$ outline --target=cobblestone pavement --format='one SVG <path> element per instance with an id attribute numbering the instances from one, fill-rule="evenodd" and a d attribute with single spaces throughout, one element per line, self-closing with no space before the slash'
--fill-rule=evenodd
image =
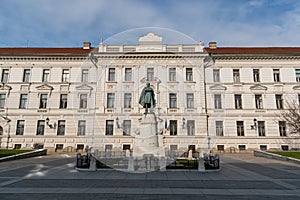
<path id="1" fill-rule="evenodd" d="M 221 155 L 222 167 L 222 171 L 201 173 L 194 171 L 175 171 L 140 173 L 130 173 L 112 170 L 105 170 L 94 172 L 83 171 L 79 172 L 74 169 L 75 159 L 75 154 L 62 154 L 54 153 L 46 156 L 0 163 L 0 200 L 13 199 L 72 199 L 76 200 L 95 199 L 181 199 L 189 198 L 198 199 L 281 199 L 289 200 L 290 199 L 300 199 L 300 166 L 295 164 L 255 157 L 250 154 L 225 154 Z"/>

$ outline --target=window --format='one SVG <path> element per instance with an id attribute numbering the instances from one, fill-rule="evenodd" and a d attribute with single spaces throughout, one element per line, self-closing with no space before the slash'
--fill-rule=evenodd
<path id="1" fill-rule="evenodd" d="M 113 135 L 114 121 L 112 120 L 106 120 L 106 135 Z"/>
<path id="2" fill-rule="evenodd" d="M 241 94 L 236 94 L 234 95 L 235 101 L 235 109 L 242 109 L 242 99 Z"/>
<path id="3" fill-rule="evenodd" d="M 170 157 L 172 157 L 173 158 L 175 153 L 176 153 L 177 148 L 178 150 L 178 145 L 173 145 L 175 144 L 171 145 L 170 146 Z"/>
<path id="4" fill-rule="evenodd" d="M 246 145 L 238 145 L 238 149 L 241 151 L 247 150 L 246 149 Z"/>
<path id="5" fill-rule="evenodd" d="M 298 102 L 300 106 L 300 94 L 298 94 Z"/>
<path id="6" fill-rule="evenodd" d="M 131 93 L 125 93 L 124 96 L 124 108 L 131 108 L 131 105 L 132 97 Z"/>
<path id="7" fill-rule="evenodd" d="M 57 151 L 58 150 L 63 150 L 63 146 L 65 145 L 61 144 L 56 144 L 55 150 Z"/>
<path id="8" fill-rule="evenodd" d="M 279 130 L 280 136 L 285 137 L 287 136 L 286 131 L 286 122 L 284 121 L 279 121 Z"/>
<path id="9" fill-rule="evenodd" d="M 174 135 L 172 136 L 177 135 L 177 120 L 170 120 L 170 135 Z"/>
<path id="10" fill-rule="evenodd" d="M 154 79 L 154 68 L 147 68 L 147 81 L 153 81 Z"/>
<path id="11" fill-rule="evenodd" d="M 43 149 L 44 148 L 44 144 L 42 143 L 34 143 L 33 145 L 33 149 L 36 149 L 34 150 L 39 149 Z"/>
<path id="12" fill-rule="evenodd" d="M 244 122 L 242 121 L 236 121 L 237 131 L 237 136 L 244 136 Z"/>
<path id="13" fill-rule="evenodd" d="M 8 82 L 9 73 L 9 69 L 3 69 L 2 72 L 1 82 L 4 83 Z"/>
<path id="14" fill-rule="evenodd" d="M 223 145 L 217 145 L 217 150 L 220 151 L 224 151 L 225 150 L 225 146 Z"/>
<path id="15" fill-rule="evenodd" d="M 288 151 L 289 150 L 289 146 L 287 145 L 281 145 L 281 149 L 284 151 Z"/>
<path id="16" fill-rule="evenodd" d="M 258 135 L 261 136 L 265 136 L 265 122 L 263 121 L 258 121 Z"/>
<path id="17" fill-rule="evenodd" d="M 296 82 L 300 82 L 300 69 L 295 69 L 296 78 Z"/>
<path id="18" fill-rule="evenodd" d="M 186 95 L 187 101 L 187 108 L 194 108 L 194 94 L 193 93 L 189 93 Z"/>
<path id="19" fill-rule="evenodd" d="M 20 144 L 14 144 L 14 149 L 21 149 L 22 145 Z"/>
<path id="20" fill-rule="evenodd" d="M 121 145 L 124 147 L 122 149 L 123 151 L 130 150 L 131 145 L 129 144 L 125 144 Z"/>
<path id="21" fill-rule="evenodd" d="M 254 82 L 260 82 L 260 74 L 259 69 L 253 69 L 253 78 Z"/>
<path id="22" fill-rule="evenodd" d="M 274 82 L 280 82 L 280 73 L 279 69 L 273 69 L 273 72 Z"/>
<path id="23" fill-rule="evenodd" d="M 125 81 L 132 81 L 132 68 L 125 68 Z"/>
<path id="24" fill-rule="evenodd" d="M 169 96 L 169 107 L 172 108 L 177 108 L 177 100 L 176 93 L 170 93 Z"/>
<path id="25" fill-rule="evenodd" d="M 44 135 L 45 124 L 45 120 L 38 120 L 37 125 L 37 130 L 36 135 Z"/>
<path id="26" fill-rule="evenodd" d="M 24 133 L 25 120 L 17 120 L 17 121 L 16 135 L 23 135 Z"/>
<path id="27" fill-rule="evenodd" d="M 196 146 L 194 145 L 188 145 L 188 151 L 192 150 L 192 153 L 195 153 L 196 151 Z"/>
<path id="28" fill-rule="evenodd" d="M 169 81 L 176 81 L 176 68 L 169 68 Z"/>
<path id="29" fill-rule="evenodd" d="M 105 152 L 109 152 L 112 151 L 113 147 L 113 145 L 111 144 L 106 144 L 105 147 Z"/>
<path id="30" fill-rule="evenodd" d="M 215 122 L 216 124 L 216 136 L 223 136 L 223 121 L 217 121 Z"/>
<path id="31" fill-rule="evenodd" d="M 267 151 L 267 145 L 260 145 L 260 150 L 265 151 Z"/>
<path id="32" fill-rule="evenodd" d="M 86 109 L 87 107 L 87 94 L 80 94 L 80 103 L 79 108 L 82 109 Z"/>
<path id="33" fill-rule="evenodd" d="M 194 136 L 195 134 L 195 121 L 193 120 L 187 120 L 187 135 L 190 136 Z"/>
<path id="34" fill-rule="evenodd" d="M 30 80 L 31 70 L 29 69 L 24 69 L 23 74 L 23 82 L 30 82 Z"/>
<path id="35" fill-rule="evenodd" d="M 107 96 L 107 108 L 114 108 L 114 106 L 115 94 L 113 93 L 108 93 Z"/>
<path id="36" fill-rule="evenodd" d="M 28 94 L 21 94 L 20 96 L 20 100 L 19 107 L 20 109 L 24 109 L 27 108 L 28 102 Z"/>
<path id="37" fill-rule="evenodd" d="M 86 131 L 86 120 L 79 120 L 78 123 L 78 129 L 77 136 L 84 136 Z"/>
<path id="38" fill-rule="evenodd" d="M 66 94 L 61 94 L 60 97 L 60 103 L 59 107 L 60 109 L 67 108 L 67 103 L 68 95 Z"/>
<path id="39" fill-rule="evenodd" d="M 233 82 L 235 83 L 239 83 L 240 81 L 240 73 L 239 69 L 233 69 Z"/>
<path id="40" fill-rule="evenodd" d="M 108 81 L 115 81 L 115 68 L 109 68 L 108 79 Z"/>
<path id="41" fill-rule="evenodd" d="M 220 78 L 219 69 L 213 69 L 213 82 L 220 82 Z"/>
<path id="42" fill-rule="evenodd" d="M 191 68 L 186 68 L 186 81 L 193 81 L 193 69 Z"/>
<path id="43" fill-rule="evenodd" d="M 47 94 L 41 94 L 40 97 L 40 104 L 39 108 L 43 109 L 47 108 L 47 104 L 48 96 Z"/>
<path id="44" fill-rule="evenodd" d="M 255 96 L 255 103 L 256 109 L 263 109 L 262 99 L 262 95 L 260 94 L 256 95 Z"/>
<path id="45" fill-rule="evenodd" d="M 84 144 L 77 144 L 76 146 L 76 150 L 83 150 L 84 148 Z"/>
<path id="46" fill-rule="evenodd" d="M 64 136 L 65 134 L 65 120 L 58 120 L 57 135 L 60 136 Z"/>
<path id="47" fill-rule="evenodd" d="M 89 70 L 87 69 L 82 69 L 81 80 L 83 82 L 88 82 Z"/>
<path id="48" fill-rule="evenodd" d="M 62 72 L 62 82 L 69 82 L 69 76 L 70 72 L 69 69 L 63 69 Z"/>
<path id="49" fill-rule="evenodd" d="M 283 102 L 282 95 L 278 94 L 276 96 L 275 94 L 276 102 L 276 108 L 279 109 L 283 109 Z"/>
<path id="50" fill-rule="evenodd" d="M 43 72 L 42 82 L 49 82 L 50 78 L 50 69 L 44 69 Z"/>
<path id="51" fill-rule="evenodd" d="M 214 94 L 214 103 L 215 109 L 222 109 L 221 94 Z"/>
<path id="52" fill-rule="evenodd" d="M 131 134 L 131 120 L 124 120 L 123 123 L 123 135 L 126 136 L 130 136 Z"/>
<path id="53" fill-rule="evenodd" d="M 4 108 L 6 99 L 6 94 L 0 94 L 0 108 Z"/>

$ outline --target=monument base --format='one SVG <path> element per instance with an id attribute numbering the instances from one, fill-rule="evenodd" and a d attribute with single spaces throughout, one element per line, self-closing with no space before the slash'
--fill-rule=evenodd
<path id="1" fill-rule="evenodd" d="M 134 142 L 133 153 L 133 157 L 137 158 L 141 158 L 146 154 L 151 154 L 156 157 L 165 157 L 165 151 L 163 145 L 163 140 L 162 135 L 157 135 L 157 122 L 156 117 L 154 113 L 147 113 L 149 114 L 143 116 L 141 121 L 139 133 L 135 138 Z"/>

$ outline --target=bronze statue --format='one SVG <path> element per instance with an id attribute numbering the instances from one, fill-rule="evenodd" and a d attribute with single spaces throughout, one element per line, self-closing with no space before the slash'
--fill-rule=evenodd
<path id="1" fill-rule="evenodd" d="M 155 106 L 155 97 L 154 90 L 150 87 L 150 83 L 148 82 L 147 81 L 146 87 L 144 87 L 141 93 L 139 101 L 139 104 L 143 106 L 144 109 L 145 107 L 145 113 L 144 113 L 145 115 L 148 114 L 148 108 L 153 109 Z"/>

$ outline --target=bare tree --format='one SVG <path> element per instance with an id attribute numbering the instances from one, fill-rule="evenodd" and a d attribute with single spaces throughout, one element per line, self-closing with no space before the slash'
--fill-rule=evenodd
<path id="1" fill-rule="evenodd" d="M 295 136 L 300 135 L 300 106 L 298 102 L 298 101 L 295 100 L 285 101 L 285 106 L 286 108 L 280 112 L 275 114 L 280 120 L 281 121 L 285 121 L 289 131 L 288 132 L 290 136 Z"/>

